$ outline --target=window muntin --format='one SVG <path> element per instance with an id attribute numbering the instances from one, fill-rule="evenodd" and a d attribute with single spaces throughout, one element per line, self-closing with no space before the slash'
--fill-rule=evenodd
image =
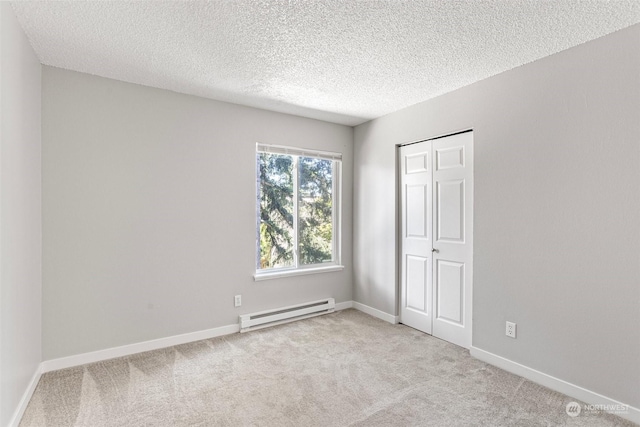
<path id="1" fill-rule="evenodd" d="M 339 219 L 339 201 L 341 155 L 336 153 L 318 152 L 294 148 L 257 144 L 257 242 L 256 247 L 257 257 L 257 274 L 329 266 L 340 265 L 339 252 L 340 226 Z"/>

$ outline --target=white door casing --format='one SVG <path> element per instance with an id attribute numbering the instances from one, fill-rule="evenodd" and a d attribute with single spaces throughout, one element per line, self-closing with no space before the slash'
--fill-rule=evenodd
<path id="1" fill-rule="evenodd" d="M 466 348 L 471 346 L 473 215 L 473 136 L 472 131 L 401 147 L 401 221 L 402 225 L 401 254 L 401 305 L 400 314 L 402 323 Z M 417 154 L 430 158 L 430 163 L 420 173 L 409 168 Z M 423 185 L 427 215 L 422 214 L 422 205 L 417 202 L 419 185 Z M 417 220 L 424 217 L 426 223 L 424 236 L 418 236 Z M 421 310 L 414 305 L 424 291 L 425 309 Z M 428 276 L 422 279 L 423 272 Z"/>

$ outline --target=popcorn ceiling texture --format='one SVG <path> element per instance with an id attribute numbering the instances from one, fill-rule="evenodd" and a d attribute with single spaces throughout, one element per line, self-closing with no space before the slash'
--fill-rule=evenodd
<path id="1" fill-rule="evenodd" d="M 510 69 L 640 22 L 640 0 L 575 0 L 429 1 L 261 0 L 199 2 L 13 2 L 13 9 L 43 64 L 219 100 L 350 125 L 355 125 L 453 90 Z"/>

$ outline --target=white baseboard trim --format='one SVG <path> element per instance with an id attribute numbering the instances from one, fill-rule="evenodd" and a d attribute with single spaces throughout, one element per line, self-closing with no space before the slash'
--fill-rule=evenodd
<path id="1" fill-rule="evenodd" d="M 36 369 L 31 380 L 20 401 L 7 427 L 18 427 L 21 420 L 35 390 L 42 374 L 42 364 L 39 364 Z"/>
<path id="2" fill-rule="evenodd" d="M 553 390 L 567 395 L 583 402 L 589 405 L 595 405 L 628 406 L 628 412 L 617 412 L 613 414 L 639 424 L 640 424 L 640 409 L 622 403 L 597 393 L 552 376 L 520 364 L 505 358 L 472 346 L 469 352 L 473 357 L 539 384 Z"/>
<path id="3" fill-rule="evenodd" d="M 82 365 L 153 350 L 192 342 L 235 333 L 239 332 L 239 323 L 225 326 L 153 340 L 81 354 L 41 362 L 41 372 L 43 373 Z"/>
<path id="4" fill-rule="evenodd" d="M 335 310 L 337 311 L 353 308 L 353 301 L 346 301 L 344 302 L 336 303 L 335 306 Z"/>
<path id="5" fill-rule="evenodd" d="M 390 323 L 395 324 L 399 323 L 399 317 L 395 316 L 374 308 L 355 301 L 353 301 L 353 308 L 380 319 Z"/>
<path id="6" fill-rule="evenodd" d="M 239 332 L 240 328 L 238 323 L 225 326 L 196 332 L 179 335 L 148 341 L 86 353 L 55 359 L 44 361 L 41 364 L 41 373 L 74 367 L 115 358 L 158 349 L 226 335 Z M 353 307 L 353 301 L 347 301 L 336 304 L 335 310 L 343 310 Z M 378 317 L 374 313 L 368 313 Z M 371 310 L 375 310 L 368 307 L 366 307 Z"/>

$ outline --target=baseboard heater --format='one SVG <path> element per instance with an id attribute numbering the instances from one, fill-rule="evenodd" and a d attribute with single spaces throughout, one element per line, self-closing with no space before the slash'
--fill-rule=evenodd
<path id="1" fill-rule="evenodd" d="M 267 327 L 330 313 L 335 312 L 335 302 L 334 297 L 322 300 L 310 302 L 297 305 L 270 310 L 244 315 L 240 315 L 240 333 Z"/>

